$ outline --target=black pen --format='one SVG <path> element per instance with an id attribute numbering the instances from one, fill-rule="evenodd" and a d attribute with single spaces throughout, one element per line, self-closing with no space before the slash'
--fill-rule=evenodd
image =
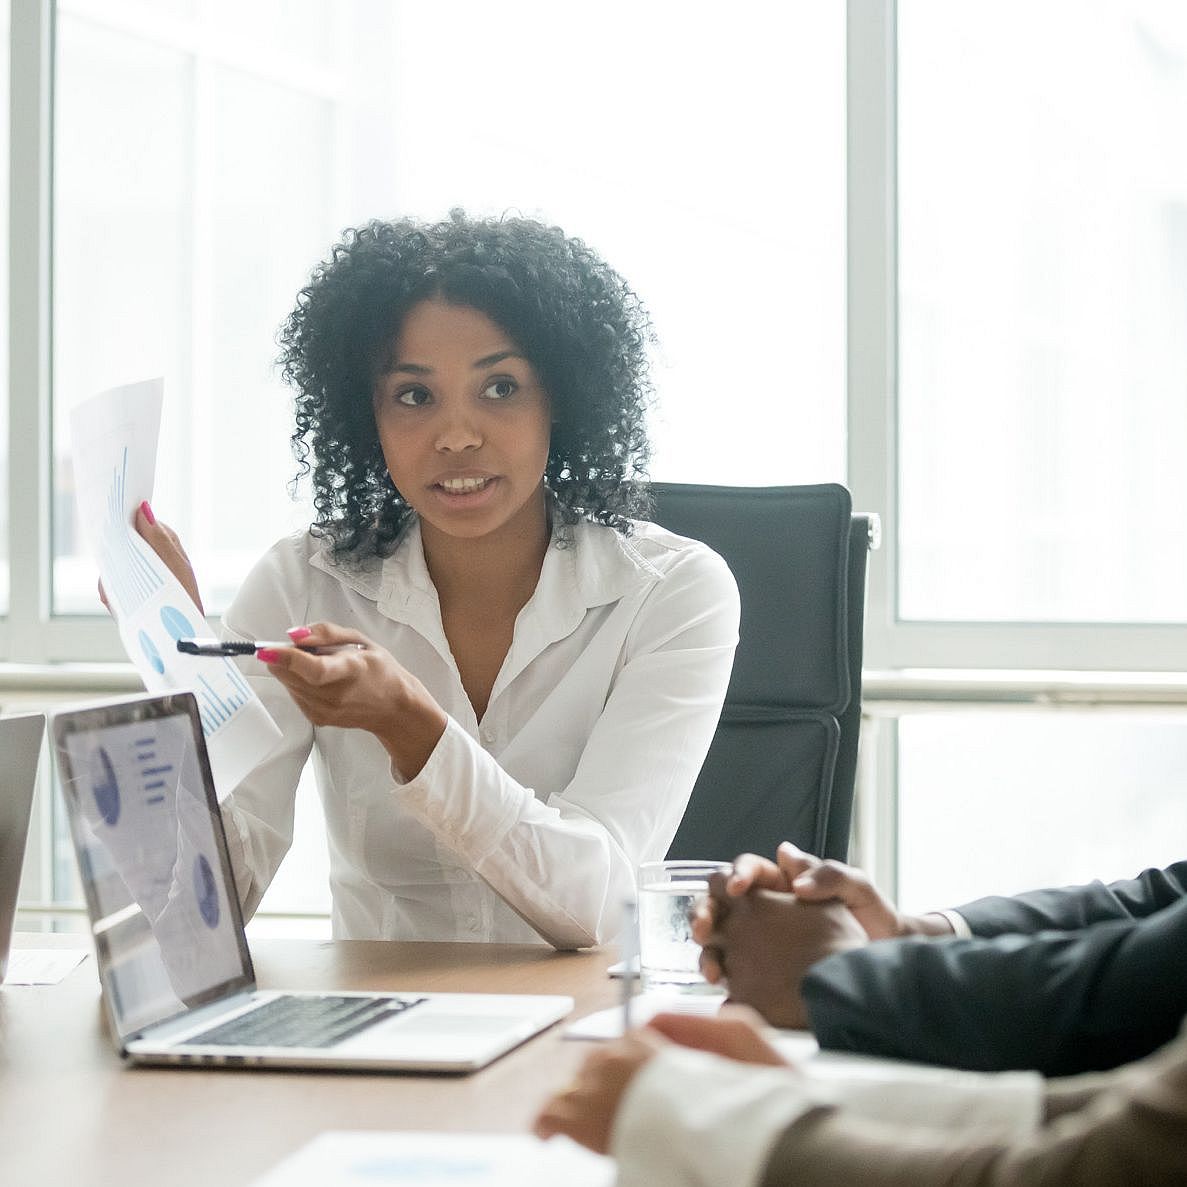
<path id="1" fill-rule="evenodd" d="M 220 640 L 213 638 L 183 638 L 177 640 L 177 650 L 186 654 L 203 657 L 227 657 L 253 655 L 264 649 L 278 650 L 287 648 L 306 651 L 311 654 L 322 655 L 350 649 L 365 650 L 365 644 L 351 642 L 305 647 L 291 641 L 254 641 Z"/>

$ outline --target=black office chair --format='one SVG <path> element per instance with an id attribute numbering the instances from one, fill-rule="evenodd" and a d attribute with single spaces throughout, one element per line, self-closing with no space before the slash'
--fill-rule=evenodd
<path id="1" fill-rule="evenodd" d="M 778 841 L 786 839 L 815 854 L 846 860 L 849 846 L 861 711 L 862 640 L 867 554 L 877 543 L 878 517 L 852 514 L 849 492 L 839 484 L 752 488 L 653 483 L 654 522 L 706 543 L 726 559 L 737 581 L 741 598 L 740 641 L 721 719 L 686 812 L 668 853 L 669 858 L 731 858 L 746 850 L 772 857 Z"/>

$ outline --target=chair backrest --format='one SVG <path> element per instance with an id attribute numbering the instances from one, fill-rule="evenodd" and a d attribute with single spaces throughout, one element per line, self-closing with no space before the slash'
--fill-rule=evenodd
<path id="1" fill-rule="evenodd" d="M 746 850 L 772 856 L 778 842 L 787 838 L 810 852 L 844 860 L 848 852 L 861 713 L 861 669 L 866 563 L 877 517 L 852 514 L 849 492 L 839 484 L 750 488 L 653 483 L 654 520 L 670 530 L 705 542 L 728 561 L 741 595 L 740 641 L 721 721 L 668 856 L 729 859 Z"/>

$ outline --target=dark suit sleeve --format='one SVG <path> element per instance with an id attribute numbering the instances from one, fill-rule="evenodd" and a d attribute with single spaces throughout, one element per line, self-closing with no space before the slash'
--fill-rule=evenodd
<path id="1" fill-rule="evenodd" d="M 1172 1039 L 1187 1011 L 1187 901 L 1186 897 L 1153 916 L 1098 923 L 1073 933 L 1043 932 L 1033 936 L 1005 935 L 993 939 L 889 940 L 828 958 L 811 967 L 802 984 L 802 995 L 821 1047 L 981 1070 L 1036 1069 L 1048 1076 L 1109 1068 L 1142 1057 Z"/>
<path id="2" fill-rule="evenodd" d="M 1098 881 L 1088 885 L 1034 891 L 1010 897 L 987 897 L 956 908 L 976 936 L 990 937 L 1010 933 L 1032 934 L 1044 930 L 1074 930 L 1109 920 L 1143 918 L 1160 911 L 1187 897 L 1187 860 L 1161 869 L 1146 870 L 1134 879 L 1106 885 Z"/>

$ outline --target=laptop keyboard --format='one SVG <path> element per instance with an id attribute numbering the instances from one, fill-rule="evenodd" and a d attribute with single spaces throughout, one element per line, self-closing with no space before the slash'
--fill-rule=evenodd
<path id="1" fill-rule="evenodd" d="M 374 1025 L 387 1020 L 424 1000 L 420 998 L 382 999 L 354 996 L 320 995 L 311 997 L 283 996 L 271 999 L 254 1009 L 188 1039 L 178 1046 L 223 1046 L 328 1048 Z"/>

